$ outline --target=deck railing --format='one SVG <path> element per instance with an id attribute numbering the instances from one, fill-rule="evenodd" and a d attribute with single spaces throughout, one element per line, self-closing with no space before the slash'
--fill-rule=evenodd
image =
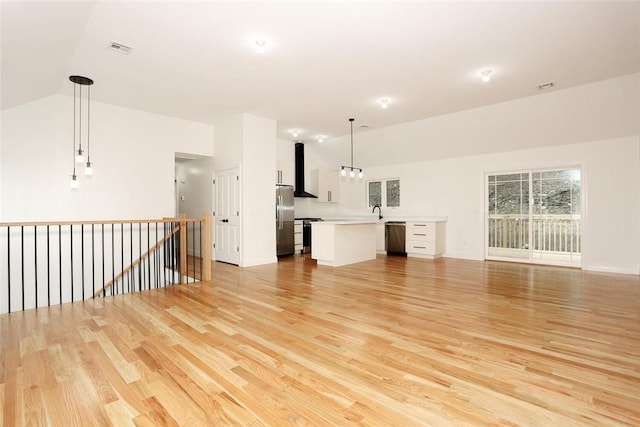
<path id="1" fill-rule="evenodd" d="M 488 223 L 488 231 L 489 247 L 494 248 L 517 249 L 529 249 L 529 229 L 531 225 L 533 250 L 538 251 L 576 253 L 581 253 L 581 215 L 533 215 L 530 225 L 529 215 L 503 214 L 491 214 Z"/>
<path id="2" fill-rule="evenodd" d="M 202 218 L 190 219 L 185 217 L 156 219 L 100 221 L 26 222 L 0 223 L 0 313 L 48 306 L 98 297 L 103 297 L 210 279 L 210 262 L 202 262 L 211 258 L 210 219 L 206 213 Z"/>

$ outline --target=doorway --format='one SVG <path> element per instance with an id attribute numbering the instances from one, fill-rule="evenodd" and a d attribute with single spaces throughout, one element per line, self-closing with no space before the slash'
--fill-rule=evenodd
<path id="1" fill-rule="evenodd" d="M 514 260 L 558 265 L 581 266 L 582 256 L 582 194 L 581 171 L 579 167 L 560 169 L 486 174 L 486 258 L 498 260 Z"/>

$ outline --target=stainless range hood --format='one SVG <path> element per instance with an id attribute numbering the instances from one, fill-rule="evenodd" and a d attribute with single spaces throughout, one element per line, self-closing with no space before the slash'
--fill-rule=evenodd
<path id="1" fill-rule="evenodd" d="M 304 144 L 301 142 L 295 142 L 295 186 L 294 197 L 316 198 L 318 197 L 305 191 L 305 176 L 304 153 Z"/>

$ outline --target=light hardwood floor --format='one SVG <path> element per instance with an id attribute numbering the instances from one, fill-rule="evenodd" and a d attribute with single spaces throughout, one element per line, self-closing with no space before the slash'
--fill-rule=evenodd
<path id="1" fill-rule="evenodd" d="M 379 426 L 512 425 L 562 426 L 581 425 L 640 425 L 640 277 L 589 273 L 571 269 L 445 259 L 434 261 L 388 257 L 341 268 L 317 267 L 312 260 L 298 256 L 270 265 L 243 269 L 214 262 L 213 284 L 192 284 L 0 316 L 0 417 L 4 426 L 23 425 L 87 426 L 226 425 L 372 425 Z"/>

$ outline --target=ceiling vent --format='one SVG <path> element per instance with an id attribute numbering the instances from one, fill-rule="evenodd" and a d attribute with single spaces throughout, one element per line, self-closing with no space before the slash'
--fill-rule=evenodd
<path id="1" fill-rule="evenodd" d="M 546 82 L 548 83 L 544 83 L 537 86 L 538 90 L 543 90 L 552 88 L 555 86 L 554 82 Z"/>
<path id="2" fill-rule="evenodd" d="M 130 54 L 133 48 L 127 46 L 113 41 L 109 43 L 108 49 L 109 49 L 116 52 L 127 55 Z"/>

